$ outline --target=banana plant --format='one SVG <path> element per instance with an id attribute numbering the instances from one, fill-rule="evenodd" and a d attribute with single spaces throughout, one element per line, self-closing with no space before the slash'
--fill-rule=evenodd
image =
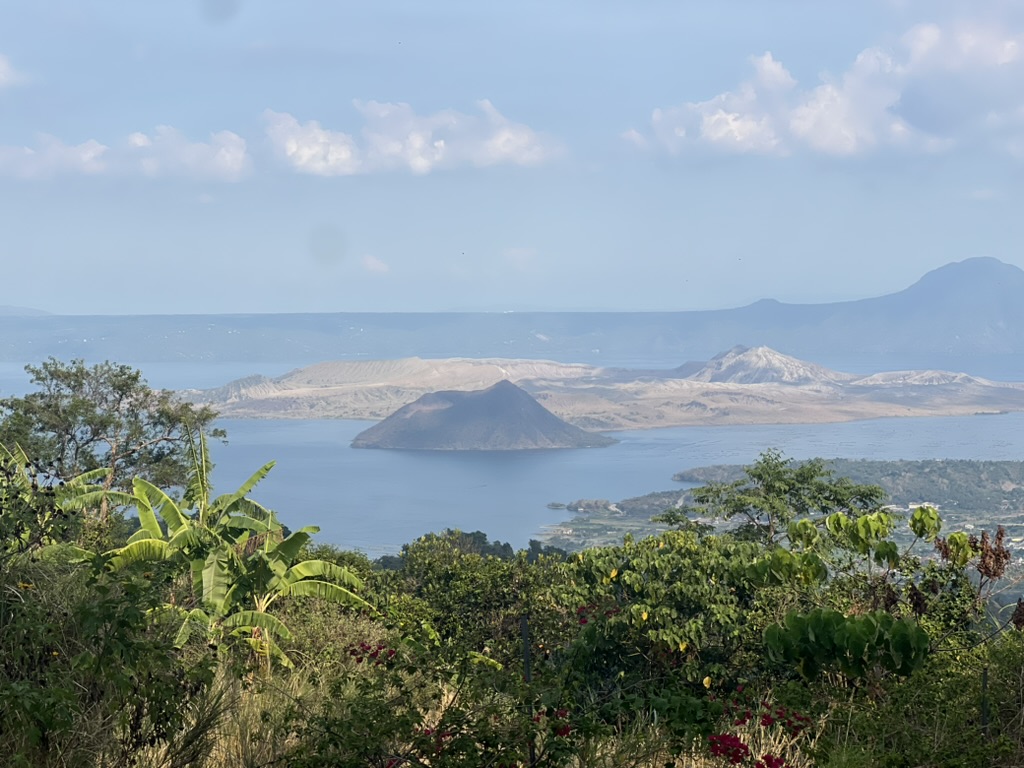
<path id="1" fill-rule="evenodd" d="M 270 536 L 262 537 L 262 543 L 240 561 L 241 568 L 229 579 L 213 573 L 207 582 L 212 587 L 204 593 L 203 609 L 192 609 L 179 632 L 178 643 L 184 643 L 194 625 L 198 625 L 210 632 L 223 632 L 242 637 L 256 655 L 268 668 L 272 658 L 290 668 L 292 662 L 277 643 L 279 639 L 287 640 L 292 636 L 288 627 L 269 611 L 275 602 L 284 597 L 315 597 L 333 602 L 373 610 L 354 590 L 362 588 L 362 582 L 346 568 L 321 560 L 298 560 L 300 553 L 318 528 L 310 525 L 282 539 Z M 219 560 L 213 568 L 223 568 Z"/>
<path id="2" fill-rule="evenodd" d="M 94 470 L 64 481 L 58 479 L 54 474 L 30 459 L 20 446 L 8 447 L 0 445 L 0 572 L 13 559 L 25 553 L 45 548 L 66 540 L 73 525 L 72 512 L 63 508 L 64 501 L 103 477 L 103 470 Z"/>
<path id="3" fill-rule="evenodd" d="M 265 464 L 234 492 L 211 498 L 210 472 L 212 468 L 204 435 L 193 443 L 193 467 L 180 503 L 148 480 L 135 478 L 131 494 L 96 489 L 77 494 L 72 503 L 83 508 L 96 502 L 101 494 L 112 503 L 136 508 L 141 526 L 125 546 L 107 553 L 111 570 L 120 570 L 141 562 L 170 561 L 187 565 L 192 580 L 192 608 L 169 604 L 165 609 L 183 618 L 176 641 L 182 646 L 198 626 L 214 641 L 227 636 L 243 638 L 268 667 L 273 657 L 286 666 L 293 665 L 277 642 L 292 637 L 289 628 L 268 610 L 279 598 L 310 596 L 364 608 L 371 607 L 354 592 L 363 586 L 359 579 L 345 568 L 320 560 L 297 561 L 302 550 L 319 528 L 311 525 L 284 537 L 284 529 L 274 513 L 249 498 L 249 493 L 271 470 L 275 462 Z"/>

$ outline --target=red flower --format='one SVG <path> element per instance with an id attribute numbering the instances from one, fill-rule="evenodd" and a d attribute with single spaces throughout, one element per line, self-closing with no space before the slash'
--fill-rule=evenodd
<path id="1" fill-rule="evenodd" d="M 744 742 L 734 735 L 728 734 L 717 734 L 709 737 L 711 755 L 723 757 L 730 763 L 737 766 L 750 756 L 750 749 Z"/>

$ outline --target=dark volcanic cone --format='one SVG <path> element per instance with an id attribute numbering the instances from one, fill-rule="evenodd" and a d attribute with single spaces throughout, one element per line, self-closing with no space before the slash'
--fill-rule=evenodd
<path id="1" fill-rule="evenodd" d="M 443 391 L 424 395 L 412 403 L 401 408 L 379 423 L 357 435 L 352 443 L 352 447 L 434 450 L 509 450 L 598 447 L 613 444 L 615 440 L 600 434 L 587 432 L 562 420 L 543 407 L 531 396 L 513 383 L 503 380 L 484 390 L 468 391 Z"/>

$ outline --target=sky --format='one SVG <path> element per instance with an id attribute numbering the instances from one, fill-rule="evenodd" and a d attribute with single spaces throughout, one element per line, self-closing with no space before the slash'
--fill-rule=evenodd
<path id="1" fill-rule="evenodd" d="M 799 304 L 854 299 L 899 291 L 933 268 L 978 255 L 1024 266 L 1024 2 L 917 0 L 664 0 L 370 1 L 271 0 L 35 0 L 0 7 L 0 303 L 65 314 L 406 311 L 687 310 L 740 306 L 764 297 Z"/>

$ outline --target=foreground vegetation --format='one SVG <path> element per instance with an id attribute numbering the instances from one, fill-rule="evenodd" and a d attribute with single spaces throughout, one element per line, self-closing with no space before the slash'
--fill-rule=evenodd
<path id="1" fill-rule="evenodd" d="M 756 768 L 823 766 L 1024 766 L 1024 605 L 1005 598 L 1011 555 L 1004 532 L 945 532 L 938 511 L 924 506 L 904 519 L 887 507 L 883 490 L 834 476 L 821 462 L 796 464 L 768 451 L 735 482 L 712 482 L 693 493 L 693 506 L 662 513 L 666 532 L 561 556 L 537 546 L 518 554 L 471 533 L 445 532 L 410 542 L 396 559 L 382 564 L 316 541 L 314 527 L 290 531 L 253 498 L 269 463 L 234 493 L 213 497 L 204 435 L 183 417 L 184 431 L 166 438 L 188 470 L 181 486 L 166 486 L 143 464 L 111 483 L 109 456 L 98 450 L 95 467 L 68 474 L 12 444 L 0 451 L 0 727 L 7 764 L 19 766 L 296 766 L 303 767 L 494 766 L 745 766 Z M 21 428 L 42 438 L 52 426 L 22 422 Z M 700 522 L 709 519 L 727 523 L 726 534 Z"/>

